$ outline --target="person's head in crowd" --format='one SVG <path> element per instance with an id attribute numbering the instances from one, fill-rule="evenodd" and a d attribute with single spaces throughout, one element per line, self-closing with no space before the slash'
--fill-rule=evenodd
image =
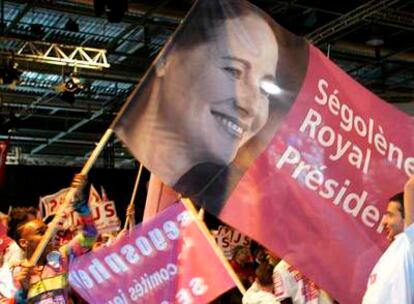
<path id="1" fill-rule="evenodd" d="M 273 269 L 274 267 L 268 263 L 264 262 L 266 263 L 261 263 L 257 268 L 255 272 L 256 276 L 256 281 L 264 288 L 268 288 L 272 291 L 273 285 L 273 279 L 272 277 L 273 273 Z"/>
<path id="2" fill-rule="evenodd" d="M 268 263 L 274 267 L 275 266 L 281 261 L 281 258 L 274 254 L 268 250 L 266 250 L 266 254 Z"/>
<path id="3" fill-rule="evenodd" d="M 233 248 L 232 260 L 235 262 L 240 265 L 244 265 L 250 262 L 251 260 L 251 254 L 249 248 L 239 245 Z"/>
<path id="4" fill-rule="evenodd" d="M 252 250 L 253 256 L 256 263 L 259 264 L 266 262 L 267 262 L 267 258 L 266 249 L 263 247 L 259 245 L 258 245 L 253 248 Z"/>
<path id="5" fill-rule="evenodd" d="M 43 221 L 39 219 L 34 219 L 21 225 L 17 228 L 15 236 L 16 236 L 15 240 L 24 252 L 26 258 L 29 259 L 32 255 L 43 237 L 47 229 L 47 225 Z M 45 258 L 47 254 L 53 250 L 57 249 L 58 245 L 55 241 L 49 242 L 40 259 L 40 262 L 43 263 Z"/>
<path id="6" fill-rule="evenodd" d="M 390 198 L 387 207 L 386 212 L 383 219 L 384 230 L 386 234 L 388 241 L 391 242 L 396 238 L 394 237 L 404 231 L 404 205 L 403 200 L 404 195 L 402 192 L 397 194 Z"/>
<path id="7" fill-rule="evenodd" d="M 33 207 L 17 207 L 12 209 L 9 215 L 8 224 L 8 236 L 13 239 L 17 241 L 18 240 L 17 233 L 17 229 L 22 225 L 26 223 L 35 219 L 36 219 L 37 215 L 37 209 Z"/>

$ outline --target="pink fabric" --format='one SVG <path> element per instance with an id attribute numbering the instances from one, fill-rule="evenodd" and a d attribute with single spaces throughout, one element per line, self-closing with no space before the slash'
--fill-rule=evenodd
<path id="1" fill-rule="evenodd" d="M 193 303 L 207 303 L 235 285 L 191 217 L 182 204 L 176 204 L 161 213 L 153 219 L 135 227 L 131 232 L 124 235 L 108 247 L 102 247 L 77 259 L 72 263 L 69 278 L 71 286 L 89 303 L 187 303 L 186 301 Z"/>
<path id="2" fill-rule="evenodd" d="M 220 215 L 224 221 L 265 245 L 309 277 L 341 303 L 360 303 L 370 271 L 386 246 L 385 238 L 381 233 L 380 223 L 387 199 L 394 194 L 401 191 L 411 169 L 413 145 L 413 125 L 411 119 L 377 97 L 357 83 L 331 62 L 315 48 L 311 46 L 309 66 L 305 81 L 292 109 L 265 152 L 260 155 L 241 180 Z M 314 98 L 323 99 L 323 93 L 328 98 L 334 92 L 341 104 L 345 104 L 358 118 L 350 131 L 344 130 L 345 123 L 341 121 L 340 111 L 333 102 L 321 106 Z M 331 179 L 336 180 L 340 186 L 332 187 L 335 194 L 332 198 L 324 198 L 319 193 L 325 186 L 316 186 L 316 190 L 309 189 L 318 183 L 306 176 L 314 169 L 322 171 L 324 180 Z M 382 155 L 384 145 L 379 142 L 377 133 L 382 133 L 387 142 L 401 149 L 407 168 L 397 168 L 397 161 L 387 161 L 388 152 Z M 332 160 L 329 156 L 335 152 L 339 139 L 339 133 L 342 137 L 342 147 L 348 141 L 359 147 L 363 155 L 360 168 L 355 167 L 356 152 L 350 155 L 351 148 L 338 160 Z M 314 135 L 307 129 L 299 131 L 311 109 L 322 117 Z M 293 174 L 299 162 L 289 151 L 299 151 L 300 159 L 311 166 Z M 371 140 L 367 126 L 365 137 L 361 119 L 368 123 L 372 118 L 374 135 Z M 335 142 L 328 146 L 330 135 L 328 128 L 334 131 Z M 290 155 L 290 161 L 282 161 L 284 155 Z M 321 85 L 321 79 L 325 80 L 328 85 Z M 354 192 L 354 200 L 347 196 Z M 345 184 L 343 196 L 339 194 Z"/>
<path id="3" fill-rule="evenodd" d="M 151 218 L 161 211 L 167 208 L 171 205 L 178 200 L 180 195 L 176 192 L 170 187 L 164 184 L 158 177 L 151 173 L 148 190 L 143 219 L 144 221 Z"/>

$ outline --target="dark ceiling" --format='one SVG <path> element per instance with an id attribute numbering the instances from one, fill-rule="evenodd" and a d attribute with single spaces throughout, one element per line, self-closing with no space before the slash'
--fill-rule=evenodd
<path id="1" fill-rule="evenodd" d="M 127 97 L 167 39 L 171 35 L 190 7 L 192 1 L 180 0 L 136 0 L 128 2 L 129 10 L 120 23 L 108 23 L 108 16 L 96 17 L 92 0 L 1 1 L 0 13 L 3 23 L 0 45 L 0 62 L 4 79 L 4 67 L 16 61 L 21 72 L 19 84 L 0 84 L 0 139 L 11 138 L 11 146 L 8 157 L 8 164 L 75 166 L 83 164 Z M 311 0 L 256 0 L 252 2 L 266 11 L 279 23 L 291 31 L 306 38 L 319 48 L 353 77 L 381 97 L 408 113 L 414 116 L 414 0 L 361 0 L 333 1 Z M 129 168 L 134 165 L 134 160 L 114 136 L 105 149 L 97 166 Z M 63 86 L 70 78 L 76 63 L 77 73 L 84 88 L 72 99 L 69 93 L 62 99 Z"/>

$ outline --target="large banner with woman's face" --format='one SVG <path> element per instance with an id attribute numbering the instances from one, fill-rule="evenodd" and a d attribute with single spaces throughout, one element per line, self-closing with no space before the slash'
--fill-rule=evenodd
<path id="1" fill-rule="evenodd" d="M 281 28 L 262 12 L 247 2 L 237 0 L 207 0 L 197 2 L 177 33 L 164 49 L 124 108 L 116 123 L 115 131 L 137 159 L 161 180 L 240 231 L 263 244 L 325 289 L 342 304 L 360 302 L 371 269 L 386 246 L 381 220 L 387 198 L 402 190 L 404 182 L 414 171 L 414 164 L 411 119 L 384 102 L 354 81 L 315 48 Z"/>

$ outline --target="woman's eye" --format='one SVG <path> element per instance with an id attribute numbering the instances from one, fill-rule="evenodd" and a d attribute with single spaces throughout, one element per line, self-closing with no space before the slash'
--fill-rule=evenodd
<path id="1" fill-rule="evenodd" d="M 228 74 L 235 79 L 241 79 L 242 73 L 242 71 L 240 69 L 232 67 L 223 67 L 222 69 Z"/>

